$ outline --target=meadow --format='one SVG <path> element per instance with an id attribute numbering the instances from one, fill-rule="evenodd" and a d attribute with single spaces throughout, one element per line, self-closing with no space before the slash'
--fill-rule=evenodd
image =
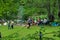
<path id="1" fill-rule="evenodd" d="M 28 30 L 26 27 L 18 26 L 14 26 L 14 29 L 8 29 L 8 27 L 6 26 L 0 26 L 0 30 L 2 38 L 0 38 L 2 40 L 40 40 L 39 37 L 39 32 L 41 31 L 43 35 L 42 38 L 44 40 L 60 40 L 60 27 L 59 26 L 57 27 L 49 26 L 45 26 L 41 25 L 43 26 L 31 26 Z"/>

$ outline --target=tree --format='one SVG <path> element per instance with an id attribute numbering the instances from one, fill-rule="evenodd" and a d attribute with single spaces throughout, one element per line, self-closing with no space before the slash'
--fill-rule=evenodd
<path id="1" fill-rule="evenodd" d="M 58 16 L 60 19 L 60 0 L 58 0 L 58 8 L 59 6 Z"/>
<path id="2" fill-rule="evenodd" d="M 0 15 L 2 18 L 5 18 L 5 19 L 13 19 L 18 16 L 16 16 L 18 14 L 18 10 L 20 8 L 20 6 L 23 6 L 24 7 L 24 10 L 25 10 L 23 14 L 26 14 L 29 15 L 30 14 L 31 16 L 35 14 L 37 14 L 40 15 L 41 14 L 43 15 L 43 14 L 46 14 L 47 15 L 48 12 L 48 17 L 50 14 L 55 14 L 56 15 L 58 11 L 58 6 L 60 7 L 60 6 L 59 6 L 60 5 L 60 0 L 0 0 Z M 58 1 L 58 4 L 57 3 L 56 1 Z M 59 4 L 59 5 L 58 4 Z M 58 5 L 58 6 L 57 5 Z M 60 9 L 60 8 L 59 8 Z M 11 18 L 10 18 L 11 17 Z"/>

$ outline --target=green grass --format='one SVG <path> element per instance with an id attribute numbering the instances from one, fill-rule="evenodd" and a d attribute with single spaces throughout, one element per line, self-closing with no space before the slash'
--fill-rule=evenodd
<path id="1" fill-rule="evenodd" d="M 56 36 L 57 37 L 53 37 L 54 34 L 58 34 L 57 30 L 58 32 L 60 27 L 56 27 L 44 26 L 44 28 L 42 28 L 42 30 L 40 30 L 41 28 L 41 26 L 31 26 L 31 28 L 29 29 L 25 28 L 27 27 L 18 26 L 14 26 L 14 29 L 9 29 L 9 31 L 7 26 L 0 26 L 0 31 L 2 35 L 2 40 L 21 40 L 21 38 L 26 37 L 28 38 L 29 34 L 30 35 L 36 34 L 34 33 L 38 32 L 37 35 L 39 35 L 39 31 L 42 31 L 43 35 L 44 34 L 43 38 L 44 37 L 54 38 L 55 40 L 59 40 L 60 38 Z M 57 33 L 52 33 L 52 32 L 56 32 Z M 45 32 L 43 32 L 43 30 L 45 30 Z M 45 34 L 48 33 L 50 34 Z M 30 39 L 26 39 L 28 40 Z M 31 38 L 30 40 L 32 40 Z M 27 37 L 27 35 L 28 35 L 28 36 Z"/>

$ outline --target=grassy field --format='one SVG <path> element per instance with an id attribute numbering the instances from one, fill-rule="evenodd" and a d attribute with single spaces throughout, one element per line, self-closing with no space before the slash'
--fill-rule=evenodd
<path id="1" fill-rule="evenodd" d="M 60 33 L 60 27 L 56 27 L 44 26 L 31 26 L 31 28 L 29 29 L 25 28 L 27 27 L 18 26 L 14 26 L 14 29 L 9 29 L 9 31 L 7 26 L 0 26 L 0 31 L 2 36 L 1 40 L 39 40 L 39 32 L 42 31 L 43 36 L 43 40 L 49 40 L 47 39 L 52 40 L 60 40 L 60 35 L 59 37 Z"/>

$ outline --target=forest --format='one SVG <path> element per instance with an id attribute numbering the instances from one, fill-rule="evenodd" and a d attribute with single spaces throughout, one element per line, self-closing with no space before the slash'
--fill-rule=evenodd
<path id="1" fill-rule="evenodd" d="M 14 19 L 12 20 L 19 18 L 27 19 L 25 18 L 27 17 L 28 19 L 28 16 L 34 16 L 43 15 L 47 15 L 48 17 L 49 14 L 53 14 L 57 19 L 58 12 L 59 14 L 60 6 L 60 0 L 0 0 L 0 19 L 5 19 L 10 20 Z"/>

